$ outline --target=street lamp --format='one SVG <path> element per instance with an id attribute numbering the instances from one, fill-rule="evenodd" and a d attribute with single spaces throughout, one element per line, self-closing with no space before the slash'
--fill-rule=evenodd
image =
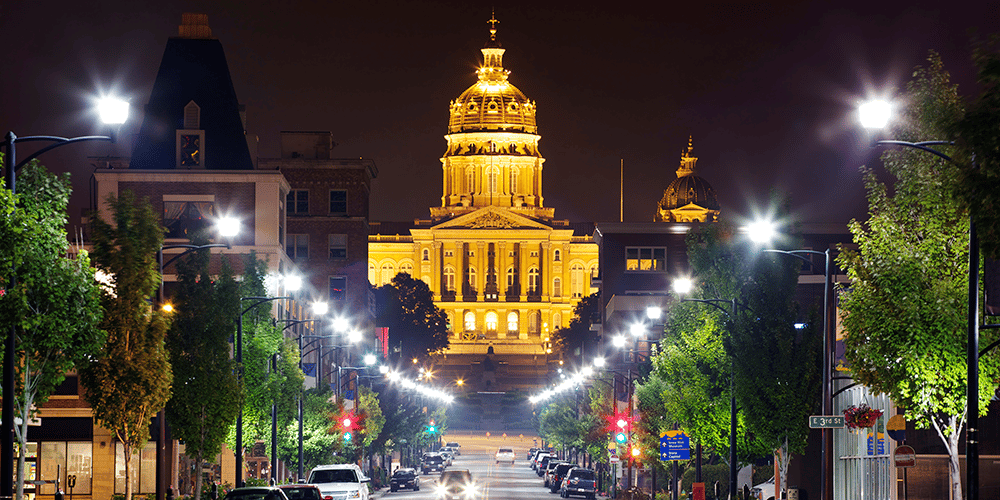
<path id="1" fill-rule="evenodd" d="M 979 380 L 979 337 L 979 245 L 975 222 L 970 210 L 969 220 L 969 255 L 967 333 L 967 397 L 966 420 L 966 483 L 968 490 L 968 500 L 978 500 L 979 496 L 979 426 L 978 422 Z M 890 118 L 891 106 L 883 101 L 870 101 L 859 107 L 859 118 L 865 129 L 884 128 Z M 883 146 L 892 145 L 916 149 L 930 153 L 951 163 L 955 163 L 952 157 L 934 148 L 933 146 L 952 145 L 951 141 L 932 141 L 912 142 L 896 140 L 878 140 L 873 145 Z"/>
<path id="2" fill-rule="evenodd" d="M 15 445 L 14 410 L 16 342 L 16 321 L 12 321 L 12 325 L 4 344 L 2 393 L 4 394 L 1 411 L 3 416 L 0 446 L 0 497 L 11 498 L 13 494 L 14 461 L 13 450 Z M 80 142 L 101 141 L 114 142 L 117 131 L 112 129 L 112 134 L 105 136 L 83 136 L 72 138 L 53 136 L 30 136 L 18 137 L 13 131 L 9 131 L 6 136 L 5 148 L 6 152 L 5 167 L 6 187 L 13 197 L 16 193 L 16 172 L 27 163 L 43 154 L 56 148 Z M 128 102 L 111 98 L 103 98 L 98 104 L 98 109 L 102 122 L 109 125 L 121 125 L 128 117 Z M 18 162 L 16 151 L 16 145 L 24 142 L 39 142 L 50 143 Z M 16 268 L 11 270 L 8 281 L 11 288 L 17 285 Z"/>
<path id="3" fill-rule="evenodd" d="M 304 476 L 303 453 L 303 396 L 300 391 L 297 400 L 298 434 L 298 442 L 297 457 L 298 461 L 297 472 L 297 479 L 301 480 Z M 271 459 L 273 463 L 277 463 L 276 439 L 277 441 L 276 411 L 275 407 L 272 403 L 272 440 Z M 287 324 L 282 328 L 282 332 L 287 329 L 305 323 L 322 321 L 323 318 L 293 320 L 287 319 L 281 321 Z M 314 302 L 312 305 L 312 310 L 314 314 L 321 316 L 328 311 L 328 304 L 325 302 Z M 303 335 L 300 333 L 297 337 L 297 341 L 299 352 L 299 369 L 302 370 L 302 341 Z M 272 480 L 274 477 L 273 470 L 275 470 L 273 464 L 271 468 L 272 474 Z"/>
<path id="4" fill-rule="evenodd" d="M 807 256 L 816 255 L 824 256 L 823 321 L 822 325 L 823 339 L 822 370 L 822 397 L 821 406 L 823 415 L 832 415 L 833 411 L 832 396 L 833 377 L 832 373 L 833 355 L 833 348 L 835 344 L 835 332 L 831 330 L 830 313 L 830 303 L 832 279 L 832 262 L 830 250 L 828 247 L 824 252 L 806 249 L 789 251 L 773 249 L 763 249 L 764 252 L 788 255 L 799 259 L 811 265 L 813 261 Z M 832 428 L 823 428 L 821 434 L 822 438 L 820 488 L 822 500 L 829 500 L 832 496 L 833 442 Z M 760 221 L 749 226 L 751 240 L 764 244 L 769 243 L 776 233 L 773 224 L 769 221 Z"/>
<path id="5" fill-rule="evenodd" d="M 737 444 L 736 440 L 737 430 L 737 411 L 735 387 L 735 375 L 734 358 L 730 356 L 731 366 L 730 383 L 731 401 L 730 438 L 729 443 L 730 449 L 729 494 L 732 499 L 736 498 L 737 492 Z M 680 302 L 695 302 L 707 304 L 721 311 L 729 316 L 733 323 L 737 318 L 737 302 L 735 298 L 727 300 L 718 298 L 710 299 L 681 298 Z M 679 279 L 674 281 L 674 291 L 680 295 L 689 292 L 694 284 L 688 279 Z M 729 305 L 728 309 L 719 304 Z"/>
<path id="6" fill-rule="evenodd" d="M 235 359 L 237 366 L 239 383 L 242 385 L 243 376 L 242 359 L 242 349 L 243 315 L 258 306 L 265 303 L 285 299 L 293 300 L 293 297 L 287 296 L 280 296 L 276 297 L 240 297 L 239 308 L 242 308 L 242 304 L 244 300 L 253 301 L 253 303 L 245 309 L 241 310 L 238 316 L 235 352 Z M 243 436 L 242 427 L 243 406 L 241 401 L 240 410 L 237 415 L 236 431 L 235 458 L 235 482 L 237 487 L 244 486 L 242 475 L 243 463 L 242 440 Z M 286 291 L 295 291 L 295 281 L 290 281 L 286 282 Z M 297 282 L 301 285 L 301 280 Z"/>

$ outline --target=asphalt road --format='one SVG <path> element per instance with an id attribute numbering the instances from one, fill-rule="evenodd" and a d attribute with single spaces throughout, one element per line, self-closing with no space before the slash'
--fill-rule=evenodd
<path id="1" fill-rule="evenodd" d="M 450 434 L 444 438 L 444 442 L 457 441 L 462 445 L 462 454 L 456 457 L 450 469 L 468 469 L 479 488 L 480 494 L 476 500 L 511 500 L 544 499 L 559 500 L 559 496 L 543 486 L 543 482 L 529 466 L 525 456 L 529 448 L 533 446 L 535 436 L 515 435 L 492 435 L 488 437 L 483 432 L 474 434 Z M 390 492 L 385 488 L 375 495 L 383 500 L 435 500 L 433 486 L 441 473 L 433 473 L 421 476 L 421 491 L 402 490 L 395 492 Z M 496 451 L 500 446 L 514 448 L 516 460 L 514 464 L 496 464 L 494 459 Z"/>

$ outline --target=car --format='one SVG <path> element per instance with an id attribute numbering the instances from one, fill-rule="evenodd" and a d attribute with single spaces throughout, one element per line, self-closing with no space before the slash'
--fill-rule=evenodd
<path id="1" fill-rule="evenodd" d="M 317 486 L 310 484 L 284 484 L 277 487 L 287 496 L 289 500 L 324 500 L 321 492 Z"/>
<path id="2" fill-rule="evenodd" d="M 753 487 L 751 491 L 751 498 L 762 500 L 775 500 L 775 477 L 773 477 L 768 480 Z"/>
<path id="3" fill-rule="evenodd" d="M 538 451 L 534 456 L 531 461 L 531 468 L 537 471 L 539 463 L 544 457 L 551 456 L 548 452 L 544 451 Z"/>
<path id="4" fill-rule="evenodd" d="M 453 454 L 449 451 L 442 448 L 438 453 L 444 458 L 446 467 L 453 465 Z"/>
<path id="5" fill-rule="evenodd" d="M 544 475 L 549 462 L 552 460 L 559 460 L 555 455 L 546 455 L 539 459 L 536 470 L 536 474 L 540 477 Z"/>
<path id="6" fill-rule="evenodd" d="M 437 453 L 426 453 L 421 460 L 421 470 L 425 475 L 435 471 L 445 471 L 446 466 L 444 457 Z"/>
<path id="7" fill-rule="evenodd" d="M 558 464 L 547 472 L 548 484 L 551 492 L 554 493 L 560 491 L 562 482 L 568 471 L 576 466 L 576 464 L 565 462 Z"/>
<path id="8" fill-rule="evenodd" d="M 471 472 L 466 469 L 454 469 L 442 472 L 441 476 L 435 488 L 435 496 L 437 500 L 476 500 L 482 497 L 479 487 L 473 482 Z"/>
<path id="9" fill-rule="evenodd" d="M 531 448 L 529 448 L 529 449 L 526 456 L 526 460 L 531 460 L 532 456 L 539 450 L 539 448 L 533 447 Z"/>
<path id="10" fill-rule="evenodd" d="M 550 487 L 549 478 L 549 472 L 555 468 L 559 464 L 564 462 L 558 460 L 549 460 L 544 469 L 542 473 L 543 481 L 543 485 L 546 487 Z"/>
<path id="11" fill-rule="evenodd" d="M 415 469 L 411 468 L 400 468 L 394 472 L 389 481 L 390 491 L 395 492 L 401 489 L 407 488 L 416 491 L 420 491 L 420 478 Z"/>
<path id="12" fill-rule="evenodd" d="M 307 482 L 318 487 L 324 500 L 368 500 L 369 496 L 368 484 L 371 480 L 365 476 L 359 466 L 355 464 L 333 464 L 318 466 L 310 472 Z"/>
<path id="13" fill-rule="evenodd" d="M 515 461 L 515 455 L 514 450 L 510 448 L 500 447 L 496 453 L 495 456 L 496 463 L 505 462 L 509 462 L 513 465 Z"/>
<path id="14" fill-rule="evenodd" d="M 572 495 L 581 495 L 588 499 L 593 500 L 596 498 L 596 477 L 594 471 L 591 469 L 579 467 L 575 467 L 568 470 L 560 486 L 559 491 L 561 498 L 567 498 Z"/>
<path id="15" fill-rule="evenodd" d="M 448 442 L 447 441 L 446 446 L 452 449 L 455 455 L 461 455 L 461 445 L 457 442 Z"/>
<path id="16" fill-rule="evenodd" d="M 265 486 L 261 487 L 243 487 L 234 489 L 229 491 L 224 498 L 224 500 L 288 500 L 288 497 L 278 487 L 272 487 Z"/>

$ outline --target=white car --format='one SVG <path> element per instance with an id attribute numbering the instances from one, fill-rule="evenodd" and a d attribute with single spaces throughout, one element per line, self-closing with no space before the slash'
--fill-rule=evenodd
<path id="1" fill-rule="evenodd" d="M 359 466 L 352 464 L 320 465 L 311 471 L 307 482 L 318 487 L 324 500 L 369 500 L 368 482 L 371 480 L 365 476 Z"/>
<path id="2" fill-rule="evenodd" d="M 759 500 L 775 500 L 775 478 L 773 477 L 765 482 L 754 486 L 751 492 L 752 498 Z"/>
<path id="3" fill-rule="evenodd" d="M 515 461 L 515 455 L 514 451 L 510 448 L 504 448 L 502 447 L 497 450 L 495 457 L 496 459 L 496 463 L 504 462 L 508 462 L 513 465 Z"/>

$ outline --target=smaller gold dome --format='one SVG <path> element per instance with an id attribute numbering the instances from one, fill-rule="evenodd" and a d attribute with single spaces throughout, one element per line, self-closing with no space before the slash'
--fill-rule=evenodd
<path id="1" fill-rule="evenodd" d="M 677 176 L 663 191 L 663 195 L 657 206 L 657 212 L 653 220 L 668 222 L 709 222 L 717 220 L 720 210 L 720 206 L 715 191 L 707 180 L 694 174 L 697 158 L 693 156 L 693 144 L 690 136 L 688 148 L 681 156 L 680 166 L 676 172 Z"/>

